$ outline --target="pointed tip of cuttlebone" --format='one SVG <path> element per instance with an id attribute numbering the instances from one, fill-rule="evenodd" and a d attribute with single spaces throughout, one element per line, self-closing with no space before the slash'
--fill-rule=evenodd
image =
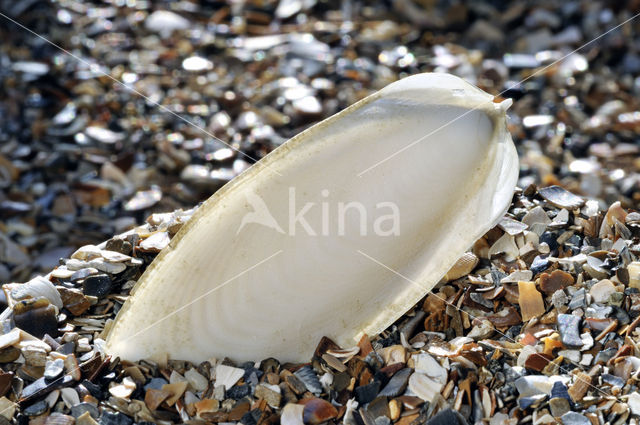
<path id="1" fill-rule="evenodd" d="M 505 99 L 500 102 L 495 103 L 497 109 L 504 113 L 511 107 L 513 103 L 513 99 L 509 98 Z"/>

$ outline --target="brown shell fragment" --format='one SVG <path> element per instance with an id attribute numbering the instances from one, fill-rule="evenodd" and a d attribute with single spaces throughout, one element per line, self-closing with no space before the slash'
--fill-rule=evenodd
<path id="1" fill-rule="evenodd" d="M 584 372 L 578 372 L 576 376 L 574 384 L 569 388 L 568 392 L 571 398 L 574 402 L 578 402 L 582 400 L 585 395 L 590 387 L 592 379 L 591 376 Z"/>
<path id="2" fill-rule="evenodd" d="M 553 294 L 555 291 L 566 288 L 574 283 L 574 279 L 572 275 L 568 273 L 561 270 L 555 270 L 551 273 L 541 273 L 539 280 L 540 289 L 547 294 Z"/>
<path id="3" fill-rule="evenodd" d="M 164 401 L 172 395 L 171 391 L 164 390 L 160 390 L 151 388 L 146 391 L 144 400 L 147 407 L 152 411 L 156 410 L 160 405 Z"/>
<path id="4" fill-rule="evenodd" d="M 305 424 L 319 424 L 337 417 L 338 413 L 337 409 L 331 403 L 319 398 L 312 398 L 304 401 L 303 419 Z"/>
<path id="5" fill-rule="evenodd" d="M 177 402 L 182 396 L 186 390 L 189 382 L 183 381 L 181 382 L 177 382 L 163 385 L 162 391 L 166 391 L 170 393 L 170 397 L 166 399 L 166 403 L 171 406 Z"/>
<path id="6" fill-rule="evenodd" d="M 518 301 L 520 308 L 523 322 L 527 322 L 532 318 L 542 315 L 545 311 L 544 301 L 539 291 L 537 290 L 534 282 L 526 282 L 520 281 L 518 284 L 519 296 Z"/>

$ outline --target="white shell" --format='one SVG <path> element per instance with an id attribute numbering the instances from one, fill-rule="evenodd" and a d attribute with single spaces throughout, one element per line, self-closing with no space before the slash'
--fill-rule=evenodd
<path id="1" fill-rule="evenodd" d="M 59 294 L 59 293 L 53 284 L 47 279 L 41 276 L 37 276 L 29 281 L 22 284 L 8 284 L 2 285 L 6 295 L 8 292 L 11 304 L 24 299 L 43 297 L 47 299 L 51 304 L 56 306 L 58 309 L 62 309 L 63 303 Z"/>
<path id="2" fill-rule="evenodd" d="M 517 154 L 506 128 L 505 111 L 512 102 L 493 103 L 493 97 L 457 77 L 445 74 L 421 74 L 401 79 L 291 139 L 209 198 L 148 268 L 113 325 L 107 339 L 107 352 L 129 360 L 167 355 L 197 362 L 227 356 L 237 360 L 259 360 L 272 356 L 284 361 L 308 361 L 321 337 L 326 335 L 344 347 L 354 346 L 362 334 L 375 335 L 390 325 L 426 294 L 474 242 L 501 219 L 510 202 L 518 175 Z M 340 234 L 338 209 L 355 201 L 365 211 L 364 218 L 358 206 L 342 216 L 344 225 Z M 308 227 L 295 219 L 302 212 Z"/>
<path id="3" fill-rule="evenodd" d="M 215 387 L 224 386 L 227 390 L 234 386 L 244 375 L 245 371 L 246 370 L 239 368 L 220 364 L 216 366 L 215 373 L 216 374 L 215 381 Z"/>

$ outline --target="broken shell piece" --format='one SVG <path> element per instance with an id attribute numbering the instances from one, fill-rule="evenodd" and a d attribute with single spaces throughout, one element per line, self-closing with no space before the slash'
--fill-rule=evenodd
<path id="1" fill-rule="evenodd" d="M 432 402 L 436 396 L 441 391 L 444 386 L 444 384 L 438 382 L 423 374 L 415 372 L 410 376 L 408 386 L 412 392 L 423 400 L 430 402 Z"/>
<path id="2" fill-rule="evenodd" d="M 38 276 L 23 284 L 9 284 L 3 285 L 3 290 L 10 295 L 7 298 L 9 302 L 9 306 L 13 306 L 15 302 L 27 299 L 34 299 L 40 297 L 46 298 L 51 304 L 56 306 L 58 310 L 62 309 L 63 305 L 59 292 L 51 282 L 42 276 Z"/>
<path id="3" fill-rule="evenodd" d="M 559 186 L 555 185 L 538 189 L 538 193 L 546 200 L 553 205 L 560 208 L 566 208 L 570 210 L 581 207 L 585 201 L 580 197 Z"/>
<path id="4" fill-rule="evenodd" d="M 245 371 L 242 369 L 230 366 L 220 364 L 216 366 L 215 373 L 216 374 L 215 385 L 216 387 L 220 386 L 224 386 L 227 390 L 234 386 L 244 375 Z"/>
<path id="5" fill-rule="evenodd" d="M 120 311 L 107 336 L 106 352 L 130 360 L 166 355 L 196 362 L 232 354 L 237 361 L 256 360 L 272 356 L 284 361 L 307 361 L 314 351 L 316 341 L 326 334 L 340 346 L 354 346 L 362 334 L 376 335 L 393 323 L 437 284 L 467 249 L 502 218 L 511 200 L 518 174 L 517 155 L 505 124 L 505 112 L 512 101 L 495 102 L 490 95 L 450 74 L 419 74 L 399 80 L 289 140 L 216 193 L 197 210 L 145 272 Z M 342 204 L 344 220 L 322 218 L 337 212 Z M 331 206 L 326 214 L 320 204 Z"/>
<path id="6" fill-rule="evenodd" d="M 537 290 L 534 282 L 528 282 L 520 281 L 518 284 L 519 295 L 518 300 L 520 306 L 523 323 L 544 313 L 545 309 L 544 302 L 541 293 Z"/>
<path id="7" fill-rule="evenodd" d="M 478 264 L 479 260 L 477 256 L 470 252 L 467 252 L 460 257 L 456 262 L 453 267 L 449 270 L 443 279 L 447 282 L 455 280 L 460 278 L 470 273 L 475 267 Z"/>
<path id="8" fill-rule="evenodd" d="M 518 247 L 516 245 L 514 236 L 506 233 L 496 241 L 491 247 L 489 251 L 489 257 L 491 258 L 498 255 L 503 254 L 505 261 L 509 262 L 514 261 L 517 257 L 519 253 Z"/>
<path id="9" fill-rule="evenodd" d="M 640 262 L 634 261 L 627 266 L 627 270 L 629 275 L 629 287 L 634 288 L 640 288 Z"/>
<path id="10" fill-rule="evenodd" d="M 621 203 L 618 201 L 612 204 L 609 208 L 602 222 L 599 233 L 599 238 L 605 238 L 614 234 L 612 229 L 616 222 L 624 223 L 627 215 L 626 211 L 622 208 Z"/>

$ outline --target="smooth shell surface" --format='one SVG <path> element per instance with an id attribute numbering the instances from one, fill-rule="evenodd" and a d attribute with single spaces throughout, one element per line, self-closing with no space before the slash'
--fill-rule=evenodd
<path id="1" fill-rule="evenodd" d="M 259 360 L 272 356 L 285 361 L 308 361 L 319 338 L 326 335 L 345 347 L 354 346 L 361 334 L 375 335 L 395 321 L 435 285 L 473 242 L 500 220 L 510 202 L 518 175 L 517 154 L 506 128 L 505 111 L 511 102 L 494 103 L 492 96 L 454 76 L 443 74 L 420 74 L 400 80 L 292 138 L 208 199 L 147 269 L 107 335 L 107 352 L 131 360 L 166 356 L 193 361 L 228 356 L 237 360 Z"/>

